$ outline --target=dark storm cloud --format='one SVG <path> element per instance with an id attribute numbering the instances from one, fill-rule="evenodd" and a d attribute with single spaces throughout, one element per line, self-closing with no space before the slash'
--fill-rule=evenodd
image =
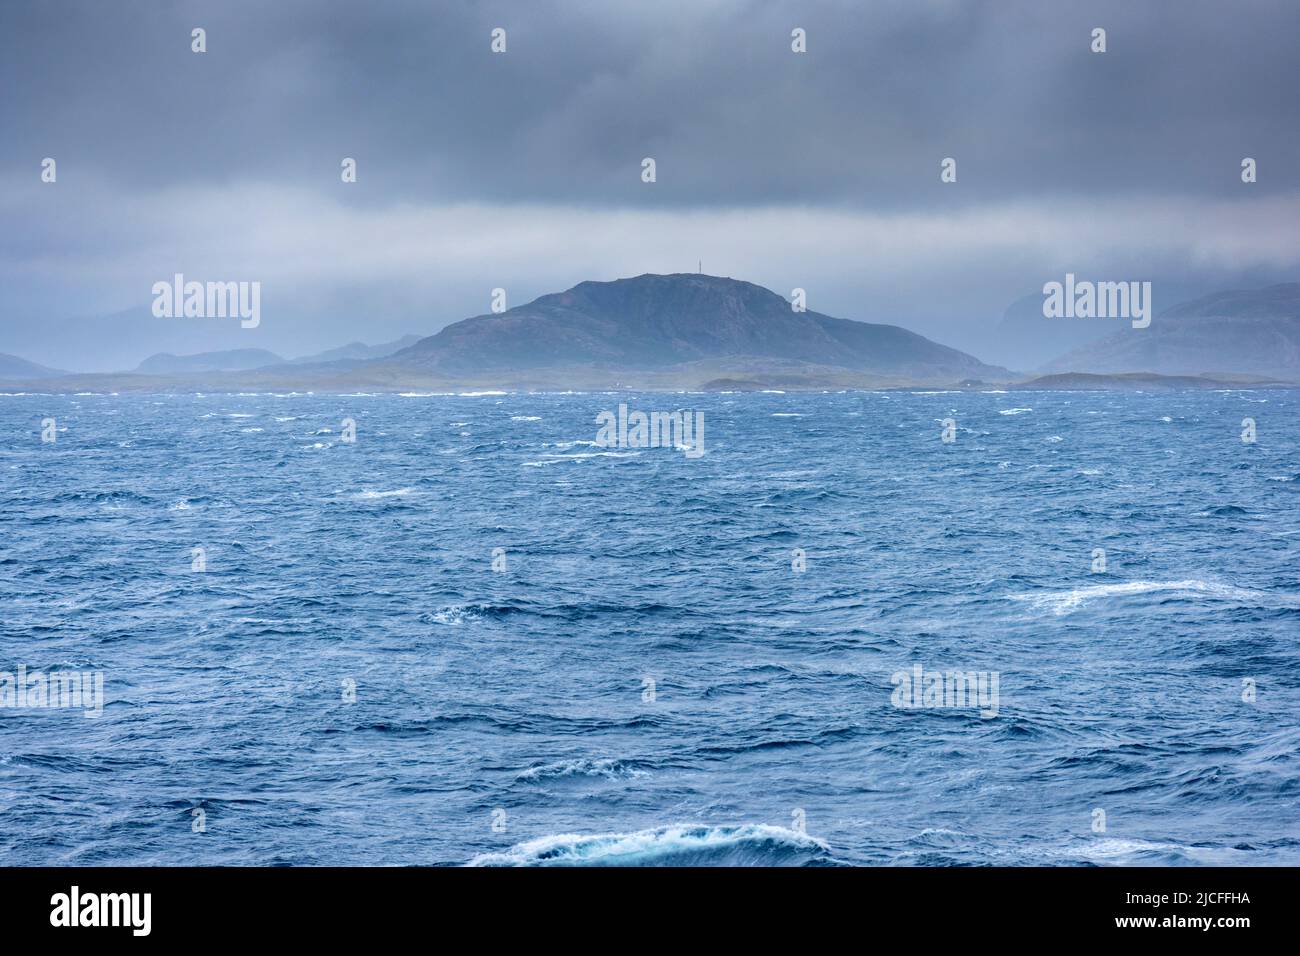
<path id="1" fill-rule="evenodd" d="M 730 2 L 258 2 L 52 2 L 6 4 L 0 18 L 0 81 L 4 88 L 0 161 L 7 172 L 31 168 L 33 154 L 57 156 L 66 177 L 92 176 L 133 189 L 260 180 L 333 191 L 341 157 L 357 157 L 362 178 L 350 200 L 534 201 L 616 205 L 820 203 L 898 207 L 1025 197 L 1118 195 L 1223 195 L 1238 187 L 1236 169 L 1244 154 L 1261 160 L 1260 192 L 1275 188 L 1282 168 L 1300 156 L 1299 61 L 1300 6 L 1292 2 L 1058 2 L 979 0 L 812 3 Z M 959 159 L 957 195 L 941 193 L 937 165 L 945 155 Z M 637 175 L 644 155 L 657 158 L 660 181 L 650 190 Z M 491 55 L 488 32 L 499 25 L 508 31 L 509 53 Z M 1108 53 L 1089 52 L 1089 32 L 1096 25 L 1108 29 Z M 189 30 L 207 29 L 209 53 L 190 53 Z M 808 30 L 808 54 L 790 52 L 790 29 Z"/>

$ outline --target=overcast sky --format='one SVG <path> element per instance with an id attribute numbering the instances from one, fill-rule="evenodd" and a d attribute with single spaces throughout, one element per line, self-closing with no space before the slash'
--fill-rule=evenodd
<path id="1" fill-rule="evenodd" d="M 696 269 L 751 280 L 785 294 L 806 287 L 810 308 L 844 317 L 896 322 L 979 354 L 978 344 L 1007 305 L 1068 271 L 1101 279 L 1148 279 L 1193 291 L 1300 279 L 1300 5 L 1292 0 L 1049 0 L 882 0 L 787 4 L 770 0 L 517 0 L 510 2 L 267 0 L 158 3 L 153 0 L 9 0 L 0 6 L 0 346 L 13 327 L 148 307 L 152 283 L 172 277 L 262 282 L 262 327 L 233 334 L 231 344 L 301 354 L 355 339 L 376 342 L 487 311 L 492 287 L 506 287 L 511 306 L 584 280 Z M 1259 183 L 1241 183 L 1240 161 L 1258 159 Z M 358 160 L 358 183 L 340 182 L 342 158 Z M 57 184 L 40 182 L 42 158 L 57 159 Z M 958 182 L 939 182 L 943 158 L 957 159 Z M 1107 29 L 1107 53 L 1090 52 L 1092 28 Z M 190 52 L 192 28 L 207 30 L 207 53 Z M 658 182 L 641 182 L 641 159 L 656 158 Z M 807 54 L 791 52 L 792 28 L 807 30 Z M 506 29 L 507 53 L 491 53 L 490 32 Z"/>

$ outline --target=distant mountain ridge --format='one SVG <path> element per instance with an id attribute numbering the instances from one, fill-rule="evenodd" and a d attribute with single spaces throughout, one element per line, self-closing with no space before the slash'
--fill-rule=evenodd
<path id="1" fill-rule="evenodd" d="M 375 345 L 368 345 L 358 340 L 339 347 L 292 359 L 291 363 L 297 365 L 346 361 L 363 361 L 386 357 L 421 340 L 421 336 L 409 334 L 395 340 Z"/>
<path id="2" fill-rule="evenodd" d="M 147 358 L 138 365 L 134 371 L 141 374 L 158 375 L 186 374 L 200 372 L 243 371 L 283 363 L 283 358 L 267 350 L 254 348 L 214 351 L 180 356 L 169 353 L 158 353 Z"/>
<path id="3" fill-rule="evenodd" d="M 358 341 L 332 349 L 290 360 L 265 349 L 242 349 L 218 350 L 178 356 L 170 353 L 158 353 L 141 362 L 134 372 L 147 375 L 184 375 L 198 373 L 248 371 L 285 365 L 305 366 L 335 364 L 352 367 L 367 361 L 387 356 L 420 340 L 420 336 L 408 335 L 397 340 L 372 346 Z"/>
<path id="4" fill-rule="evenodd" d="M 1041 369 L 1065 354 L 1091 345 L 1105 338 L 1127 330 L 1142 332 L 1147 330 L 1132 330 L 1129 320 L 1100 318 L 1049 318 L 1044 313 L 1045 296 L 1041 288 L 1014 301 L 1005 309 L 999 322 L 984 333 L 979 346 L 986 359 L 1024 373 Z M 1153 283 L 1153 300 L 1158 303 L 1184 302 L 1206 294 L 1209 290 L 1202 285 L 1193 286 L 1156 279 Z"/>
<path id="5" fill-rule="evenodd" d="M 11 354 L 0 353 L 0 379 L 21 380 L 35 380 L 63 376 L 69 374 L 64 371 L 47 367 Z"/>
<path id="6" fill-rule="evenodd" d="M 11 356 L 0 358 L 0 378 L 6 366 L 26 370 L 9 382 L 40 381 L 42 388 L 102 391 L 129 390 L 449 390 L 458 388 L 708 390 L 895 388 L 899 387 L 1089 389 L 1291 387 L 1300 380 L 1300 283 L 1203 296 L 1160 313 L 1147 329 L 1128 329 L 1070 352 L 1042 377 L 1031 379 L 895 326 L 840 319 L 814 312 L 795 312 L 787 300 L 765 288 L 740 280 L 687 273 L 582 283 L 509 310 L 462 320 L 431 336 L 371 346 L 358 343 L 291 360 L 257 348 L 150 358 L 134 373 L 63 374 Z"/>
<path id="7" fill-rule="evenodd" d="M 1152 372 L 1167 375 L 1195 375 L 1224 372 L 1277 377 L 1292 380 L 1300 380 L 1300 283 L 1286 283 L 1258 289 L 1218 292 L 1176 305 L 1157 315 L 1148 328 L 1124 330 L 1064 354 L 1044 366 L 1049 372 L 1082 371 L 1097 373 Z"/>
<path id="8" fill-rule="evenodd" d="M 693 363 L 767 361 L 802 364 L 821 371 L 836 370 L 922 381 L 947 381 L 970 377 L 1003 378 L 1008 372 L 897 326 L 851 321 L 810 311 L 796 312 L 782 296 L 749 282 L 701 274 L 683 273 L 666 275 L 649 274 L 606 282 L 585 281 L 562 293 L 549 294 L 499 314 L 485 314 L 463 320 L 394 354 L 384 366 L 445 375 L 567 368 L 586 366 L 640 373 L 660 371 Z"/>

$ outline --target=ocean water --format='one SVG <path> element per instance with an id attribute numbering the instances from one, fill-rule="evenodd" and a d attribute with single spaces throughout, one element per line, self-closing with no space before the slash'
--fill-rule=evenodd
<path id="1" fill-rule="evenodd" d="M 0 396 L 0 670 L 101 672 L 104 709 L 0 707 L 0 853 L 7 864 L 902 864 L 1300 864 L 1300 392 L 1249 392 L 985 393 Z M 595 415 L 623 403 L 640 410 L 701 409 L 706 454 L 595 447 Z M 986 698 L 898 699 L 915 666 L 924 673 L 976 673 Z M 1257 420 L 1258 442 L 1240 441 L 1244 417 Z M 40 442 L 44 418 L 56 419 L 57 442 Z M 356 420 L 356 443 L 341 441 L 343 418 Z M 940 441 L 942 419 L 956 420 L 956 441 Z"/>

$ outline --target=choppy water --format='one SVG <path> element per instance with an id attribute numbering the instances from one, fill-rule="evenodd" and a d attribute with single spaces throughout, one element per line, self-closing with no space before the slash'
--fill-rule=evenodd
<path id="1" fill-rule="evenodd" d="M 1059 864 L 1300 863 L 1300 431 L 1300 392 L 1152 394 L 941 393 L 383 396 L 1 396 L 0 669 L 103 671 L 107 704 L 97 720 L 73 710 L 0 709 L 0 850 L 8 864 L 728 863 Z M 595 448 L 595 415 L 622 400 L 641 410 L 703 409 L 707 455 Z M 915 666 L 998 674 L 997 716 L 968 707 L 894 707 L 892 675 Z M 58 443 L 40 443 L 41 419 L 57 418 Z M 1244 416 L 1258 421 L 1258 443 L 1240 442 Z M 356 444 L 339 441 L 342 418 L 358 422 Z M 940 442 L 941 418 L 959 424 L 956 443 Z M 207 571 L 192 571 L 192 547 L 205 548 Z M 1094 548 L 1106 550 L 1106 573 L 1092 573 Z"/>

